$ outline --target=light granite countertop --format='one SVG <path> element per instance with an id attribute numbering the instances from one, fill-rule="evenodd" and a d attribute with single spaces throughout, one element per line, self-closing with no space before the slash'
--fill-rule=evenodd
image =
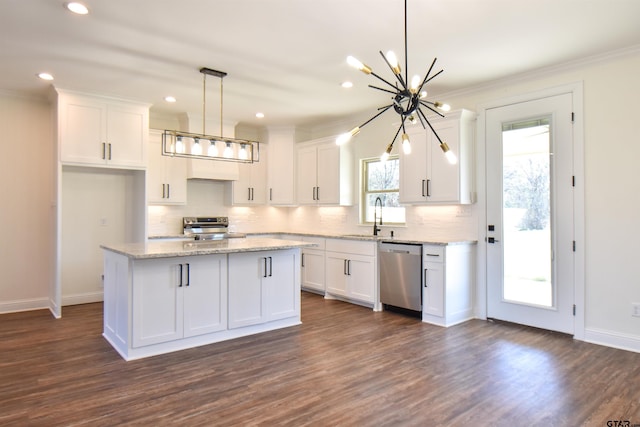
<path id="1" fill-rule="evenodd" d="M 235 238 L 233 239 L 194 241 L 155 241 L 151 240 L 146 243 L 130 243 L 111 245 L 101 245 L 102 249 L 121 254 L 133 259 L 165 258 L 172 257 L 198 255 L 221 254 L 258 251 L 279 250 L 315 246 L 309 242 L 268 238 Z"/>
<path id="2" fill-rule="evenodd" d="M 281 235 L 300 237 L 312 237 L 338 239 L 367 241 L 384 242 L 390 242 L 402 244 L 425 244 L 446 246 L 447 245 L 470 244 L 472 245 L 477 244 L 477 240 L 445 239 L 439 238 L 435 239 L 423 238 L 410 239 L 386 236 L 374 236 L 371 234 L 346 234 L 324 233 L 292 232 L 267 232 L 257 233 L 246 233 L 246 236 L 251 240 L 257 239 L 261 236 L 283 236 Z M 185 238 L 185 235 L 167 235 L 163 236 L 150 236 L 148 240 L 152 241 L 162 239 L 176 239 Z"/>

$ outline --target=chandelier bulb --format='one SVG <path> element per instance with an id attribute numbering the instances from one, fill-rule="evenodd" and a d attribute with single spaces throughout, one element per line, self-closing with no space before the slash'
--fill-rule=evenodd
<path id="1" fill-rule="evenodd" d="M 177 136 L 176 139 L 175 153 L 180 153 L 180 154 L 184 153 L 184 144 L 183 140 L 181 136 Z"/>
<path id="2" fill-rule="evenodd" d="M 342 145 L 350 141 L 352 137 L 356 136 L 360 131 L 360 127 L 355 127 L 350 131 L 342 134 L 337 137 L 336 141 L 336 145 Z"/>
<path id="3" fill-rule="evenodd" d="M 419 75 L 414 75 L 411 80 L 410 88 L 410 92 L 413 94 L 415 94 L 418 92 L 421 81 L 421 79 Z"/>
<path id="4" fill-rule="evenodd" d="M 415 125 L 417 122 L 416 115 L 415 117 L 412 113 L 411 115 L 407 117 L 407 119 L 411 124 Z"/>
<path id="5" fill-rule="evenodd" d="M 428 91 L 424 90 L 420 92 L 419 98 L 422 99 L 426 98 L 427 96 L 427 92 Z"/>
<path id="6" fill-rule="evenodd" d="M 393 143 L 392 143 L 388 145 L 385 151 L 381 156 L 380 159 L 382 162 L 386 162 L 388 159 L 390 155 L 393 145 Z"/>
<path id="7" fill-rule="evenodd" d="M 246 144 L 241 144 L 241 147 L 238 155 L 240 159 L 246 160 L 247 158 L 247 151 Z"/>
<path id="8" fill-rule="evenodd" d="M 400 75 L 401 71 L 401 69 L 399 65 L 397 57 L 393 51 L 388 51 L 385 57 L 389 64 L 392 70 L 396 75 Z"/>
<path id="9" fill-rule="evenodd" d="M 197 138 L 194 138 L 194 143 L 191 150 L 193 155 L 202 155 L 202 148 L 199 142 L 199 138 L 195 137 Z"/>
<path id="10" fill-rule="evenodd" d="M 434 106 L 439 109 L 446 112 L 449 111 L 450 111 L 451 108 L 449 104 L 445 104 L 438 101 L 436 101 L 435 103 L 434 101 Z"/>
<path id="11" fill-rule="evenodd" d="M 223 157 L 227 158 L 231 158 L 233 155 L 233 150 L 230 142 L 226 142 L 226 146 L 223 153 Z"/>
<path id="12" fill-rule="evenodd" d="M 403 152 L 406 156 L 407 155 L 411 153 L 411 146 L 409 136 L 405 133 L 403 133 L 402 136 L 402 144 Z"/>
<path id="13" fill-rule="evenodd" d="M 450 164 L 456 164 L 457 162 L 457 157 L 450 149 L 448 145 L 444 142 L 440 143 L 440 147 L 442 150 L 446 158 Z"/>
<path id="14" fill-rule="evenodd" d="M 352 56 L 348 56 L 347 59 L 347 63 L 351 66 L 365 73 L 366 74 L 370 74 L 372 73 L 372 69 L 368 66 Z"/>
<path id="15" fill-rule="evenodd" d="M 213 139 L 210 139 L 210 145 L 207 152 L 207 155 L 211 157 L 217 157 L 219 153 L 218 154 L 218 149 L 216 143 L 217 142 Z"/>

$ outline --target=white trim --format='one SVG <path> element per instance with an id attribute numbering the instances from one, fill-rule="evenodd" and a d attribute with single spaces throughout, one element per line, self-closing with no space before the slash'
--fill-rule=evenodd
<path id="1" fill-rule="evenodd" d="M 574 304 L 576 304 L 576 312 L 574 322 L 574 338 L 578 340 L 585 340 L 585 238 L 585 191 L 583 183 L 585 182 L 584 169 L 584 111 L 583 82 L 580 81 L 529 93 L 520 94 L 488 102 L 478 106 L 480 112 L 477 126 L 478 134 L 477 157 L 478 225 L 478 249 L 476 287 L 476 318 L 485 319 L 487 311 L 486 245 L 485 241 L 487 217 L 486 204 L 486 128 L 485 123 L 487 110 L 504 106 L 567 93 L 571 93 L 573 98 L 573 110 L 575 117 L 573 128 L 574 156 L 574 175 L 576 179 L 576 186 L 574 192 L 574 237 L 576 241 L 576 250 L 574 258 Z"/>
<path id="2" fill-rule="evenodd" d="M 584 341 L 591 343 L 620 349 L 640 353 L 640 336 L 627 334 L 605 330 L 589 328 L 585 330 Z"/>
<path id="3" fill-rule="evenodd" d="M 101 302 L 103 301 L 103 292 L 101 291 L 99 292 L 93 292 L 77 294 L 70 295 L 66 295 L 62 296 L 62 306 L 74 305 Z"/>
<path id="4" fill-rule="evenodd" d="M 26 299 L 10 301 L 4 301 L 0 303 L 0 314 L 28 311 L 34 310 L 45 309 L 49 309 L 49 298 L 35 298 L 33 299 Z"/>

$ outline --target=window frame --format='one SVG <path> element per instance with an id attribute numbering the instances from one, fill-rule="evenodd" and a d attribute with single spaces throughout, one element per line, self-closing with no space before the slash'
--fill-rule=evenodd
<path id="1" fill-rule="evenodd" d="M 360 197 L 360 224 L 365 225 L 373 225 L 373 221 L 367 221 L 366 215 L 367 211 L 366 206 L 367 206 L 366 202 L 368 194 L 379 194 L 398 193 L 399 197 L 400 187 L 399 181 L 397 189 L 373 190 L 368 192 L 368 172 L 369 164 L 374 163 L 382 163 L 382 160 L 378 157 L 374 158 L 365 158 L 361 159 L 361 174 Z M 401 226 L 406 224 L 406 209 L 403 205 L 402 207 L 405 211 L 405 222 L 395 222 L 385 221 L 383 225 L 399 225 Z M 386 161 L 398 161 L 398 172 L 400 167 L 399 155 L 390 155 Z"/>

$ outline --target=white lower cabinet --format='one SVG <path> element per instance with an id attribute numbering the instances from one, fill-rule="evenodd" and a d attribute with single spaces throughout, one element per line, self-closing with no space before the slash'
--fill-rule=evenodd
<path id="1" fill-rule="evenodd" d="M 334 296 L 340 297 L 369 305 L 373 305 L 374 309 L 378 309 L 378 279 L 377 270 L 376 243 L 369 241 L 357 241 L 334 239 L 326 239 L 325 267 L 326 292 L 329 297 Z"/>
<path id="2" fill-rule="evenodd" d="M 423 322 L 444 326 L 450 326 L 473 318 L 473 287 L 475 274 L 474 269 L 474 245 L 459 244 L 461 245 L 423 245 L 423 303 L 422 318 Z"/>
<path id="3" fill-rule="evenodd" d="M 326 290 L 325 279 L 325 238 L 305 237 L 300 239 L 306 242 L 316 243 L 316 246 L 302 249 L 301 276 L 301 285 L 303 289 L 318 293 L 324 295 Z M 295 237 L 290 240 L 296 240 Z"/>
<path id="4" fill-rule="evenodd" d="M 166 342 L 188 337 L 225 330 L 227 326 L 226 299 L 227 285 L 227 270 L 226 255 L 208 255 L 202 256 L 150 259 L 134 261 L 135 265 L 133 272 L 133 347 L 137 347 Z"/>
<path id="5" fill-rule="evenodd" d="M 298 250 L 233 253 L 229 254 L 229 280 L 228 307 L 229 329 L 264 323 L 276 320 L 299 316 L 300 312 L 300 283 L 298 263 Z"/>

